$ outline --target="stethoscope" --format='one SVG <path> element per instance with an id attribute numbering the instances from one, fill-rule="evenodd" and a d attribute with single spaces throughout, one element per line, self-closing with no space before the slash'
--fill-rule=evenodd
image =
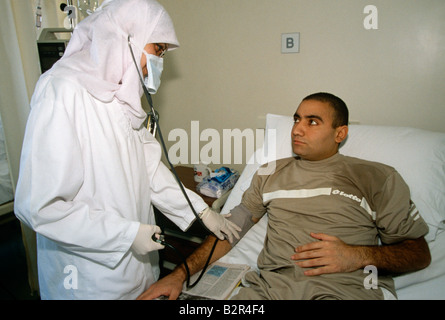
<path id="1" fill-rule="evenodd" d="M 146 98 L 150 108 L 147 119 L 148 120 L 148 124 L 158 135 L 161 146 L 166 159 L 169 165 L 170 169 L 174 176 L 188 204 L 196 218 L 208 233 L 214 235 L 204 224 L 195 210 L 186 192 L 184 187 L 179 178 L 174 167 L 169 158 L 163 137 L 158 120 L 158 115 L 154 109 L 151 95 L 145 85 L 143 79 L 142 75 L 139 69 L 132 49 L 129 34 L 128 39 L 128 43 L 133 61 L 135 66 Z M 184 264 L 187 275 L 187 283 L 186 281 L 187 288 L 192 288 L 199 282 L 206 270 L 209 264 L 217 243 L 219 239 L 215 236 L 215 241 L 205 265 L 196 281 L 190 285 L 190 271 L 185 257 L 173 246 L 165 241 L 163 234 L 157 239 L 154 233 L 152 240 L 170 248 L 180 257 Z"/>

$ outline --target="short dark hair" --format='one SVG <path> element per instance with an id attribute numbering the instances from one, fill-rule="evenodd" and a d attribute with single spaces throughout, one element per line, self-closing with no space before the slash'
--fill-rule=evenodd
<path id="1" fill-rule="evenodd" d="M 320 92 L 309 95 L 303 99 L 303 101 L 312 100 L 319 101 L 325 103 L 329 103 L 334 110 L 334 117 L 332 125 L 334 129 L 340 126 L 348 125 L 349 121 L 349 112 L 347 106 L 343 100 L 336 96 L 332 94 L 324 92 Z"/>

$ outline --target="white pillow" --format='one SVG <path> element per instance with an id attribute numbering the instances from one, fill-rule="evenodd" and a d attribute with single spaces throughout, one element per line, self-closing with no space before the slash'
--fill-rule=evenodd
<path id="1" fill-rule="evenodd" d="M 340 153 L 346 155 L 383 163 L 394 167 L 402 176 L 410 188 L 412 199 L 431 229 L 426 238 L 430 241 L 435 239 L 437 233 L 445 229 L 445 133 L 441 133 L 412 128 L 381 126 L 357 125 L 349 125 L 349 136 L 340 148 Z M 293 124 L 293 117 L 280 115 L 268 114 L 266 118 L 266 135 L 269 130 L 276 129 L 276 159 L 284 158 L 292 156 L 291 139 L 291 131 Z M 270 148 L 270 141 L 265 138 L 264 149 Z M 268 153 L 273 155 L 273 151 Z M 268 161 L 274 160 L 269 158 Z"/>

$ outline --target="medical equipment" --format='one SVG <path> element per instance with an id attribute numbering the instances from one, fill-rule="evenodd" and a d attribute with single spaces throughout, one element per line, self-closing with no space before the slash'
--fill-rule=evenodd
<path id="1" fill-rule="evenodd" d="M 41 33 L 37 42 L 38 51 L 39 55 L 41 71 L 43 73 L 50 69 L 54 63 L 58 61 L 63 55 L 70 39 L 72 30 L 67 29 L 63 28 L 44 28 Z"/>
<path id="2" fill-rule="evenodd" d="M 161 76 L 163 69 L 163 58 L 151 54 L 147 54 L 144 49 L 143 53 L 145 54 L 147 63 L 146 62 L 146 66 L 149 74 L 145 77 L 144 82 L 145 88 L 146 86 L 150 94 L 155 94 L 160 86 L 161 80 Z"/>
<path id="3" fill-rule="evenodd" d="M 157 122 L 155 119 L 159 120 L 159 114 L 157 111 L 153 110 L 153 111 L 154 112 L 150 111 L 146 114 L 148 115 L 146 121 L 144 125 L 153 136 L 154 137 L 156 137 L 157 123 Z"/>
<path id="4" fill-rule="evenodd" d="M 42 15 L 41 0 L 38 0 L 36 7 L 36 15 L 35 24 L 37 29 L 40 29 L 42 22 Z"/>
<path id="5" fill-rule="evenodd" d="M 77 8 L 73 6 L 73 1 L 71 0 L 66 0 L 67 4 L 61 3 L 60 8 L 62 11 L 67 13 L 67 16 L 64 21 L 64 27 L 67 29 L 74 29 L 77 23 Z"/>
<path id="6" fill-rule="evenodd" d="M 77 0 L 79 12 L 80 11 L 84 17 L 88 17 L 90 15 L 98 8 L 99 4 L 98 5 L 98 0 Z"/>
<path id="7" fill-rule="evenodd" d="M 174 167 L 169 158 L 167 149 L 160 128 L 156 111 L 154 110 L 153 103 L 152 99 L 147 87 L 145 85 L 144 80 L 139 70 L 131 45 L 130 36 L 128 36 L 128 45 L 130 49 L 131 55 L 139 76 L 140 81 L 146 98 L 150 108 L 151 117 L 154 122 L 154 126 L 158 135 L 161 146 L 170 168 L 191 210 L 197 219 L 208 233 L 213 234 L 202 221 L 198 214 L 196 212 L 186 192 L 184 187 L 179 178 Z M 205 272 L 209 264 L 211 258 L 216 247 L 219 238 L 215 235 L 215 241 L 211 251 L 204 267 L 200 275 L 196 281 L 192 284 L 190 284 L 190 277 L 191 277 L 189 268 L 185 258 L 175 247 L 169 244 L 162 238 L 157 238 L 153 234 L 152 240 L 160 243 L 169 247 L 175 251 L 179 256 L 183 262 L 186 270 L 187 276 L 187 288 L 192 288 L 198 283 Z"/>

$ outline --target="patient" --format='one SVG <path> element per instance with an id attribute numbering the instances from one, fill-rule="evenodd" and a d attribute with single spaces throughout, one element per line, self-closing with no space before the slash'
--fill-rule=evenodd
<path id="1" fill-rule="evenodd" d="M 250 187 L 244 194 L 240 205 L 232 210 L 230 220 L 243 227 L 243 234 L 267 212 L 269 218 L 264 246 L 258 258 L 259 273 L 250 272 L 245 276 L 249 286 L 243 287 L 232 299 L 382 299 L 389 294 L 396 295 L 391 275 L 415 271 L 427 267 L 431 259 L 428 246 L 424 238 L 429 229 L 411 200 L 408 186 L 394 169 L 386 165 L 341 155 L 338 151 L 340 143 L 348 136 L 348 109 L 341 99 L 329 93 L 316 93 L 303 99 L 294 116 L 295 122 L 291 132 L 293 152 L 299 157 L 278 160 L 272 173 L 261 176 L 259 170 L 253 178 Z M 186 277 L 185 267 L 181 264 L 170 274 L 151 286 L 139 299 L 151 299 L 163 295 L 175 300 L 179 295 Z M 216 238 L 209 236 L 203 243 L 187 260 L 191 274 L 195 273 L 202 269 Z M 362 270 L 369 265 L 376 266 L 378 274 L 377 289 L 367 289 L 364 284 L 367 274 Z M 214 262 L 231 250 L 234 243 L 219 240 L 212 258 Z"/>

